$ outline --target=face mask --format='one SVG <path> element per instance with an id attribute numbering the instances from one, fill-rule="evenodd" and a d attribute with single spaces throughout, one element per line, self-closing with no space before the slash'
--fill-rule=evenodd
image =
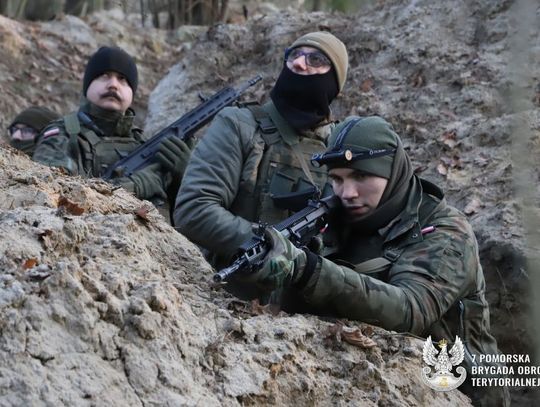
<path id="1" fill-rule="evenodd" d="M 333 99 L 337 96 L 338 92 L 336 77 L 333 69 L 326 73 L 322 74 L 302 75 L 294 73 L 288 67 L 284 66 L 278 79 L 270 95 L 278 111 L 291 126 L 298 130 L 305 130 L 313 128 L 319 123 L 328 117 L 330 113 L 329 105 Z"/>

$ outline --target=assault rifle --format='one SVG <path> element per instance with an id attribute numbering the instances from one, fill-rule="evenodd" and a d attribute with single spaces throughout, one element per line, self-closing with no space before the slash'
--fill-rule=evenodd
<path id="1" fill-rule="evenodd" d="M 177 120 L 165 128 L 160 131 L 125 157 L 110 166 L 101 178 L 109 180 L 118 176 L 130 176 L 136 171 L 148 166 L 157 152 L 162 141 L 170 137 L 179 137 L 183 140 L 186 140 L 190 137 L 199 129 L 207 123 L 223 108 L 230 105 L 234 102 L 250 87 L 254 85 L 263 78 L 259 75 L 242 84 L 238 89 L 228 86 L 222 89 L 185 114 Z"/>
<path id="2" fill-rule="evenodd" d="M 333 195 L 316 201 L 310 200 L 307 207 L 296 213 L 279 223 L 273 226 L 273 227 L 296 246 L 301 247 L 307 244 L 326 224 L 326 215 L 339 204 L 339 198 Z M 248 273 L 254 272 L 262 267 L 264 259 L 271 248 L 270 247 L 264 235 L 265 228 L 262 224 L 256 235 L 248 241 L 241 245 L 237 252 L 231 265 L 221 270 L 213 276 L 214 282 L 221 282 L 229 278 L 237 272 Z"/>

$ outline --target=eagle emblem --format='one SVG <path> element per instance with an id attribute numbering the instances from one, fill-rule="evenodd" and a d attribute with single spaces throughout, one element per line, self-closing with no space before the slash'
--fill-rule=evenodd
<path id="1" fill-rule="evenodd" d="M 449 391 L 454 389 L 461 385 L 466 380 L 466 372 L 464 368 L 458 365 L 464 360 L 464 347 L 461 339 L 457 336 L 451 349 L 447 351 L 448 343 L 445 338 L 438 342 L 439 352 L 434 345 L 429 335 L 423 347 L 423 361 L 428 365 L 422 368 L 422 379 L 427 385 L 435 390 L 442 391 Z M 456 366 L 457 377 L 453 374 L 452 369 Z M 432 369 L 429 366 L 433 366 L 435 370 L 431 375 Z"/>

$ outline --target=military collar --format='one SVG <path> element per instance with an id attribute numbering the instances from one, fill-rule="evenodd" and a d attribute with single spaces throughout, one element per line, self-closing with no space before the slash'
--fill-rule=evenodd
<path id="1" fill-rule="evenodd" d="M 270 101 L 265 104 L 262 107 L 269 115 L 286 144 L 291 145 L 298 144 L 300 140 L 300 137 L 305 137 L 326 142 L 334 123 L 329 122 L 325 122 L 313 129 L 302 131 L 298 131 L 289 125 L 277 110 L 273 102 Z"/>
<path id="2" fill-rule="evenodd" d="M 84 97 L 81 99 L 80 110 L 88 114 L 92 119 L 95 125 L 100 129 L 108 136 L 128 136 L 132 128 L 135 115 L 134 111 L 130 108 L 123 114 L 123 112 L 106 110 L 94 104 Z"/>
<path id="3" fill-rule="evenodd" d="M 444 194 L 441 189 L 428 181 L 418 178 L 415 174 L 414 179 L 414 184 L 409 193 L 409 197 L 406 205 L 402 212 L 397 216 L 386 226 L 378 230 L 378 233 L 385 238 L 385 242 L 393 240 L 400 236 L 410 233 L 411 243 L 417 241 L 421 241 L 422 237 L 419 212 L 422 204 L 424 192 L 433 195 L 441 200 L 435 207 L 436 209 L 445 204 Z"/>
<path id="4" fill-rule="evenodd" d="M 35 149 L 35 139 L 27 140 L 17 140 L 11 139 L 10 138 L 9 143 L 12 147 L 25 153 L 31 157 L 32 157 L 33 153 Z"/>

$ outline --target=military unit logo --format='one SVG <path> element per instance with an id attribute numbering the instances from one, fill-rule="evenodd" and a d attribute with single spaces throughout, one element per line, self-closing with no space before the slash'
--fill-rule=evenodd
<path id="1" fill-rule="evenodd" d="M 466 380 L 466 369 L 458 365 L 464 360 L 464 347 L 461 340 L 457 335 L 453 347 L 447 352 L 447 342 L 445 338 L 438 342 L 439 352 L 433 344 L 430 335 L 426 341 L 423 348 L 423 359 L 427 366 L 422 367 L 422 378 L 423 382 L 433 389 L 439 391 L 449 391 L 457 388 Z M 453 374 L 452 369 L 456 366 L 457 377 Z M 432 369 L 428 366 L 434 366 L 435 371 L 432 374 Z"/>

